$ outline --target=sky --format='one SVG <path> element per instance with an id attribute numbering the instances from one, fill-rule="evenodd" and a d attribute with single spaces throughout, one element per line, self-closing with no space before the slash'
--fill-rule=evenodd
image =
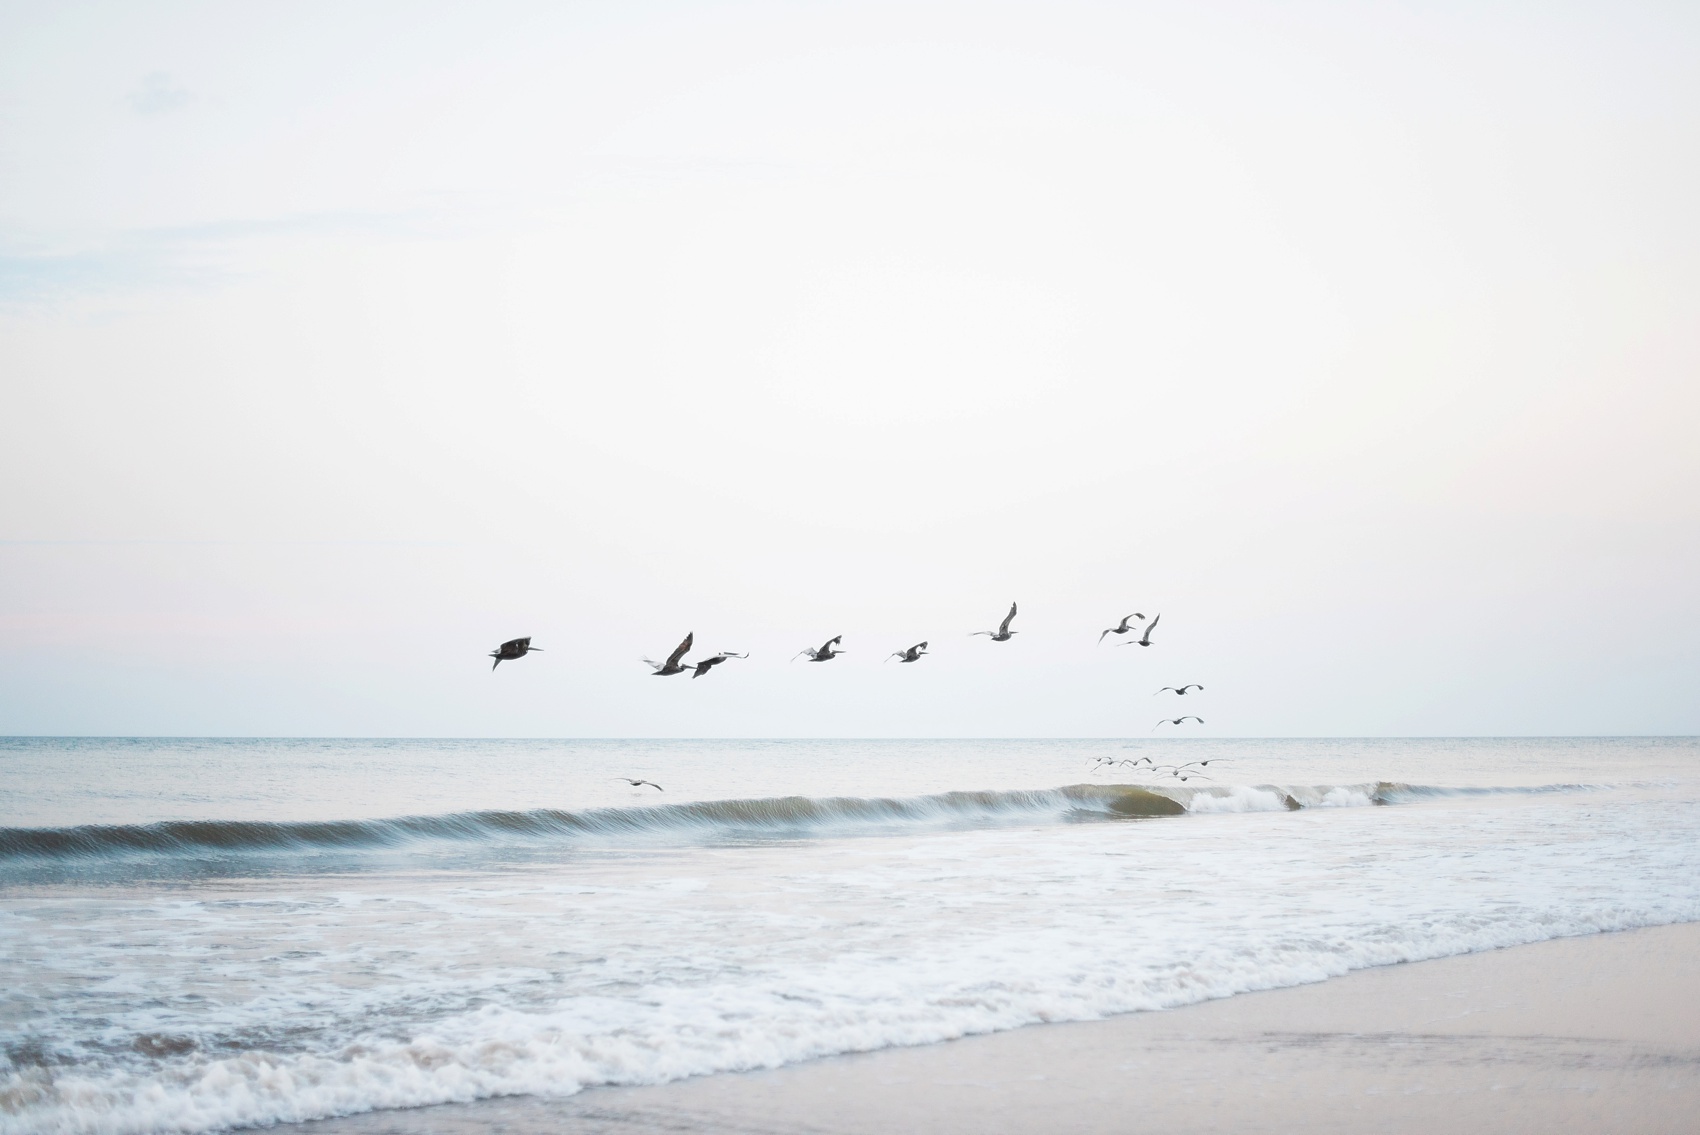
<path id="1" fill-rule="evenodd" d="M 755 737 L 1149 736 L 1161 685 L 1205 684 L 1186 704 L 1218 736 L 1700 734 L 1700 7 L 1683 3 L 314 3 L 0 3 L 0 734 Z M 702 649 L 752 652 L 697 681 L 648 674 L 688 630 Z M 1095 640 L 1132 611 L 1163 617 L 1145 650 Z M 521 634 L 544 651 L 491 672 L 488 651 Z M 849 654 L 818 666 L 790 657 L 839 633 Z M 1014 601 L 1022 608 L 1009 643 L 978 638 Z M 911 667 L 883 657 L 924 638 L 934 653 Z"/>

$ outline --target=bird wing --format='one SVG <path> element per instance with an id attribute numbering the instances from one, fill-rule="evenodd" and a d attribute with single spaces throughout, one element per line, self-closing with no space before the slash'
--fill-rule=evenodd
<path id="1" fill-rule="evenodd" d="M 838 635 L 824 643 L 817 653 L 827 653 L 832 646 L 842 643 L 842 635 Z"/>
<path id="2" fill-rule="evenodd" d="M 1150 637 L 1151 632 L 1160 620 L 1160 614 L 1153 618 L 1145 628 L 1141 642 L 1149 645 Z"/>
<path id="3" fill-rule="evenodd" d="M 920 651 L 927 651 L 929 644 L 925 640 L 912 649 Z"/>
<path id="4" fill-rule="evenodd" d="M 1013 601 L 1010 610 L 1000 625 L 999 634 L 1007 632 L 1010 623 L 1016 615 L 1017 611 L 1017 606 Z"/>
<path id="5" fill-rule="evenodd" d="M 686 652 L 691 648 L 694 638 L 694 631 L 686 635 L 684 639 L 672 653 L 667 660 L 667 667 L 671 668 L 676 665 Z"/>

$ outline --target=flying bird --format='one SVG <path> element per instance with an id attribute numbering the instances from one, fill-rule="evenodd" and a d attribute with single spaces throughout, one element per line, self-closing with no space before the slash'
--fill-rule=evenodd
<path id="1" fill-rule="evenodd" d="M 722 652 L 694 663 L 693 679 L 701 677 L 714 667 L 732 658 L 748 658 L 748 653 Z"/>
<path id="2" fill-rule="evenodd" d="M 1163 724 L 1169 724 L 1178 725 L 1182 724 L 1187 720 L 1194 720 L 1201 724 L 1204 723 L 1202 718 L 1192 715 L 1187 715 L 1173 719 L 1162 719 L 1153 726 L 1153 730 Z"/>
<path id="3" fill-rule="evenodd" d="M 1017 604 L 1012 602 L 1011 608 L 996 631 L 988 631 L 972 632 L 971 637 L 978 635 L 987 635 L 995 642 L 1007 641 L 1017 632 L 1009 630 L 1009 625 L 1017 613 Z"/>
<path id="4" fill-rule="evenodd" d="M 904 650 L 892 653 L 885 661 L 889 662 L 891 658 L 898 658 L 901 663 L 912 663 L 916 661 L 922 656 L 928 653 L 927 649 L 928 643 L 924 641 Z"/>
<path id="5" fill-rule="evenodd" d="M 1133 628 L 1130 624 L 1130 620 L 1144 620 L 1145 616 L 1139 612 L 1123 617 L 1117 627 L 1109 628 L 1102 632 L 1098 641 L 1101 644 L 1105 636 L 1113 633 L 1119 636 L 1130 632 Z"/>
<path id="6" fill-rule="evenodd" d="M 1194 683 L 1190 683 L 1179 688 L 1171 687 L 1165 687 L 1155 692 L 1153 696 L 1171 690 L 1180 696 L 1184 696 L 1189 690 L 1194 689 L 1202 691 L 1204 687 L 1200 684 Z"/>
<path id="7" fill-rule="evenodd" d="M 647 785 L 655 788 L 659 791 L 664 791 L 663 787 L 653 782 L 642 779 L 637 779 L 622 777 L 615 777 L 614 779 L 623 781 L 635 788 Z"/>
<path id="8" fill-rule="evenodd" d="M 1159 621 L 1161 616 L 1159 612 L 1159 615 L 1155 616 L 1145 628 L 1141 639 L 1134 642 L 1126 643 L 1121 645 L 1134 645 L 1147 646 L 1151 645 L 1150 636 L 1152 631 Z"/>
<path id="9" fill-rule="evenodd" d="M 841 643 L 842 635 L 831 638 L 818 649 L 805 649 L 792 658 L 793 662 L 798 657 L 807 656 L 811 662 L 824 662 L 834 658 L 845 651 L 833 649 L 835 645 Z"/>
<path id="10" fill-rule="evenodd" d="M 491 652 L 489 656 L 495 659 L 492 667 L 493 671 L 504 660 L 515 660 L 534 650 L 541 652 L 541 648 L 530 647 L 531 638 L 529 637 L 519 638 L 502 643 L 496 651 Z"/>
<path id="11" fill-rule="evenodd" d="M 694 639 L 694 632 L 690 632 L 669 656 L 665 663 L 659 663 L 647 658 L 641 660 L 651 666 L 654 672 L 652 676 L 668 676 L 682 673 L 692 668 L 688 665 L 680 665 L 681 660 L 691 647 Z"/>

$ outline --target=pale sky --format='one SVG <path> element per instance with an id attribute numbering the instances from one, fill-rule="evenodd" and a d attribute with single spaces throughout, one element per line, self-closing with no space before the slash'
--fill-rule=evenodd
<path id="1" fill-rule="evenodd" d="M 1144 736 L 1165 707 L 1150 691 L 1193 681 L 1209 735 L 1700 734 L 1700 7 L 1690 3 L 290 3 L 0 3 L 0 734 L 600 736 Z M 639 656 L 661 657 L 690 629 L 702 648 L 753 651 L 700 680 L 651 678 Z M 1094 645 L 1098 632 L 1131 611 L 1163 615 L 1151 650 Z M 487 651 L 527 633 L 546 651 L 490 673 Z M 785 660 L 837 633 L 851 653 L 825 666 Z M 967 637 L 997 620 L 1019 600 L 1013 642 Z M 936 653 L 911 667 L 880 659 L 924 638 Z"/>

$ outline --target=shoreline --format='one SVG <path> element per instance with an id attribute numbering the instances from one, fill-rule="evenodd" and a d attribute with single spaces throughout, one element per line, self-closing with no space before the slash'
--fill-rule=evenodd
<path id="1" fill-rule="evenodd" d="M 830 1057 L 768 1071 L 727 1073 L 652 1086 L 591 1088 L 567 1098 L 514 1097 L 353 1116 L 292 1126 L 299 1135 L 543 1135 L 643 1135 L 647 1133 L 865 1135 L 890 1133 L 1043 1135 L 1050 1132 L 1366 1132 L 1431 1135 L 1436 1131 L 1634 1132 L 1692 1135 L 1700 1112 L 1700 921 L 1547 941 L 1483 952 L 1360 970 L 1322 982 L 1238 995 L 1170 1010 L 1126 1014 L 1097 1021 L 1037 1025 L 928 1045 Z"/>

